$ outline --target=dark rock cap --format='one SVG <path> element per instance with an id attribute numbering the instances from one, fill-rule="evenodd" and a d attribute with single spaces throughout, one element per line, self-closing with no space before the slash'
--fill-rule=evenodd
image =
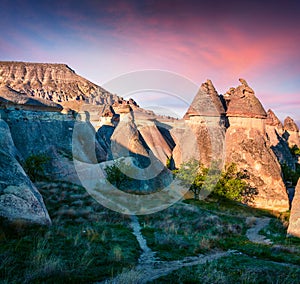
<path id="1" fill-rule="evenodd" d="M 297 125 L 294 120 L 290 117 L 289 116 L 285 118 L 284 123 L 284 130 L 288 131 L 292 131 L 299 132 L 299 129 Z"/>
<path id="2" fill-rule="evenodd" d="M 254 90 L 250 87 L 244 79 L 238 79 L 242 83 L 236 88 L 230 88 L 228 92 L 224 96 L 227 103 L 227 115 L 230 116 L 238 117 L 261 118 L 266 118 L 267 114 L 259 100 L 256 98 Z"/>
<path id="3" fill-rule="evenodd" d="M 186 119 L 187 119 L 192 116 L 218 116 L 225 115 L 225 110 L 220 98 L 214 86 L 213 85 L 211 80 L 207 80 L 206 82 L 202 84 L 198 92 L 190 106 L 184 117 Z"/>

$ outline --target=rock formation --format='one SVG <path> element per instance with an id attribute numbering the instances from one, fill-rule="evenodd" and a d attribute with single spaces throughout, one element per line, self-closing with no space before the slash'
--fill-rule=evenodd
<path id="1" fill-rule="evenodd" d="M 184 121 L 179 121 L 173 128 L 171 132 L 176 145 L 173 151 L 173 156 L 176 166 L 193 158 L 201 161 L 204 165 L 209 166 L 211 162 L 221 159 L 224 149 L 225 123 L 226 124 L 225 110 L 220 97 L 216 91 L 211 81 L 207 79 L 207 82 L 203 83 L 184 117 Z"/>
<path id="2" fill-rule="evenodd" d="M 0 120 L 0 168 L 0 217 L 6 222 L 10 223 L 19 222 L 29 224 L 49 225 L 51 221 L 41 195 L 29 179 L 25 173 L 17 159 L 18 157 L 18 153 L 14 145 L 9 128 L 3 120 Z"/>
<path id="3" fill-rule="evenodd" d="M 137 180 L 131 184 L 135 190 L 151 190 L 171 183 L 170 172 L 165 169 L 167 159 L 173 159 L 177 167 L 194 157 L 209 167 L 212 162 L 220 162 L 218 166 L 223 167 L 223 161 L 236 163 L 240 169 L 247 171 L 250 176 L 251 185 L 258 190 L 253 205 L 257 207 L 282 211 L 290 208 L 278 161 L 285 162 L 293 169 L 293 164 L 286 142 L 298 144 L 299 131 L 290 120 L 286 120 L 284 128 L 273 112 L 268 110 L 268 115 L 245 80 L 240 79 L 241 85 L 236 88 L 232 88 L 223 96 L 219 95 L 210 80 L 203 83 L 183 119 L 179 120 L 161 117 L 141 108 L 131 99 L 127 101 L 82 78 L 65 64 L 40 64 L 17 62 L 0 62 L 0 115 L 9 125 L 14 143 L 24 159 L 33 154 L 45 154 L 51 158 L 44 169 L 49 178 L 80 183 L 72 160 L 81 161 L 83 172 L 86 165 L 129 156 L 136 168 Z"/>
<path id="4" fill-rule="evenodd" d="M 288 235 L 294 236 L 300 238 L 300 178 L 295 189 L 295 194 L 292 203 L 291 211 L 290 216 L 288 229 L 287 231 Z"/>
<path id="5" fill-rule="evenodd" d="M 293 119 L 289 117 L 287 117 L 284 121 L 284 135 L 290 147 L 293 147 L 295 144 L 299 149 L 300 147 L 299 128 Z"/>
<path id="6" fill-rule="evenodd" d="M 227 102 L 227 114 L 229 121 L 229 127 L 226 132 L 226 162 L 229 163 L 233 162 L 237 164 L 240 169 L 247 170 L 250 177 L 251 186 L 258 190 L 258 194 L 254 196 L 253 205 L 256 207 L 280 211 L 285 211 L 289 209 L 289 204 L 287 192 L 281 176 L 281 169 L 276 157 L 269 146 L 266 134 L 265 123 L 267 115 L 259 100 L 255 96 L 254 92 L 244 80 L 240 79 L 241 84 L 236 88 L 231 88 L 229 92 L 224 96 Z"/>
<path id="7" fill-rule="evenodd" d="M 69 101 L 84 101 L 85 103 L 98 104 L 112 104 L 121 98 L 111 94 L 102 88 L 94 84 L 78 75 L 65 64 L 50 64 L 38 63 L 16 62 L 0 62 L 0 85 L 9 87 L 12 90 L 30 97 L 39 98 L 62 104 Z"/>
<path id="8" fill-rule="evenodd" d="M 277 158 L 280 163 L 283 164 L 285 163 L 289 168 L 295 171 L 295 164 L 296 162 L 289 149 L 289 147 L 287 141 L 285 140 L 283 136 L 284 132 L 284 128 L 281 122 L 272 110 L 268 110 L 267 114 L 266 125 L 266 130 L 268 138 L 270 142 L 270 146 Z"/>

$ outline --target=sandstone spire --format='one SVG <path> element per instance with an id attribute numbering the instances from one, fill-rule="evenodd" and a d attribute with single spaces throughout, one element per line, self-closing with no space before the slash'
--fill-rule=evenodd
<path id="1" fill-rule="evenodd" d="M 185 118 L 187 119 L 192 116 L 207 116 L 211 117 L 216 116 L 225 115 L 225 110 L 220 98 L 211 80 L 207 80 L 206 82 L 202 84 L 197 94 L 191 104 L 189 108 L 184 117 Z"/>
<path id="2" fill-rule="evenodd" d="M 281 130 L 283 129 L 283 125 L 282 123 L 279 119 L 271 109 L 270 108 L 267 112 L 267 116 L 266 123 L 267 125 L 276 127 L 276 128 Z"/>
<path id="3" fill-rule="evenodd" d="M 285 118 L 284 123 L 284 129 L 287 131 L 299 132 L 299 129 L 297 125 L 294 120 L 290 117 L 289 116 Z"/>
<path id="4" fill-rule="evenodd" d="M 299 149 L 300 148 L 300 144 L 299 129 L 297 125 L 293 119 L 289 117 L 287 117 L 284 121 L 284 132 L 285 130 L 284 136 L 288 142 L 289 146 L 292 147 L 296 145 Z"/>
<path id="5" fill-rule="evenodd" d="M 281 176 L 281 169 L 275 155 L 269 147 L 268 139 L 266 135 L 266 119 L 267 115 L 259 100 L 255 97 L 254 92 L 249 86 L 245 80 L 240 79 L 241 84 L 236 88 L 232 88 L 224 96 L 228 106 L 227 113 L 230 125 L 226 132 L 226 163 L 236 163 L 240 169 L 247 170 L 250 177 L 251 186 L 257 189 L 257 195 L 253 196 L 253 204 L 255 207 L 282 211 L 288 210 L 289 204 L 285 186 Z"/>

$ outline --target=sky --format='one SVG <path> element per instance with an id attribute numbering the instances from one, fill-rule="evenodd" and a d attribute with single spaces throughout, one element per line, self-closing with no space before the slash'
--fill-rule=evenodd
<path id="1" fill-rule="evenodd" d="M 255 0 L 223 1 L 219 0 L 201 1 L 154 0 L 144 1 L 79 1 L 75 0 L 27 1 L 0 0 L 0 60 L 60 63 L 66 63 L 80 75 L 99 85 L 109 86 L 108 82 L 126 74 L 134 74 L 143 70 L 161 70 L 170 72 L 187 80 L 198 86 L 207 79 L 211 79 L 219 93 L 224 94 L 229 88 L 239 85 L 238 78 L 244 78 L 253 89 L 265 108 L 272 108 L 281 120 L 290 115 L 300 124 L 300 16 L 300 0 Z M 154 104 L 166 107 L 177 103 L 171 97 L 145 92 L 136 98 L 141 106 Z M 194 94 L 181 94 L 183 101 L 189 102 Z"/>

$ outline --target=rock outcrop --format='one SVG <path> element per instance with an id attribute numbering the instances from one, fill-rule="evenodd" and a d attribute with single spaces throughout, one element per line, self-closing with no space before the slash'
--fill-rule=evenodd
<path id="1" fill-rule="evenodd" d="M 267 115 L 260 102 L 255 96 L 254 92 L 243 79 L 239 79 L 242 84 L 235 88 L 231 88 L 225 97 L 228 106 L 227 113 L 230 125 L 226 132 L 226 162 L 229 163 L 233 162 L 237 164 L 239 168 L 247 171 L 250 177 L 251 186 L 257 189 L 258 194 L 254 196 L 253 202 L 253 206 L 268 209 L 280 211 L 285 211 L 289 209 L 289 204 L 287 192 L 281 176 L 281 169 L 276 157 L 269 146 L 266 134 L 265 123 Z"/>
<path id="2" fill-rule="evenodd" d="M 270 146 L 273 151 L 275 154 L 278 160 L 281 164 L 286 164 L 290 169 L 295 170 L 295 164 L 296 162 L 289 149 L 289 147 L 287 141 L 283 138 L 284 130 L 283 125 L 272 110 L 268 110 L 267 114 L 266 125 L 266 131 L 268 138 L 270 142 Z"/>
<path id="3" fill-rule="evenodd" d="M 294 236 L 300 238 L 300 178 L 295 189 L 295 194 L 292 203 L 291 211 L 290 216 L 288 229 L 287 231 L 288 235 Z"/>
<path id="4" fill-rule="evenodd" d="M 293 119 L 289 117 L 287 117 L 284 121 L 284 136 L 288 142 L 289 146 L 292 147 L 296 145 L 299 149 L 300 147 L 299 128 Z"/>
<path id="5" fill-rule="evenodd" d="M 0 120 L 0 179 L 0 217 L 10 224 L 15 222 L 28 224 L 49 225 L 51 221 L 41 195 L 25 173 L 18 160 L 18 154 L 11 136 L 9 128 L 3 120 Z"/>

